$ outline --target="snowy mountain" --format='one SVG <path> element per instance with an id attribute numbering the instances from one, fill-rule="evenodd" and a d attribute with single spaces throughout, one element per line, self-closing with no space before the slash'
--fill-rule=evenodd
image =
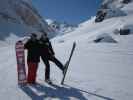
<path id="1" fill-rule="evenodd" d="M 93 17 L 87 21 L 80 24 L 78 28 L 74 29 L 76 30 L 69 33 L 68 34 L 61 37 L 61 41 L 63 41 L 63 37 L 68 38 L 68 42 L 70 39 L 67 37 L 75 37 L 71 40 L 81 40 L 79 41 L 86 39 L 88 39 L 88 41 L 94 40 L 102 36 L 104 39 L 103 35 L 104 36 L 103 34 L 107 34 L 105 36 L 105 38 L 108 34 L 110 38 L 114 38 L 115 41 L 116 39 L 119 43 L 119 40 L 117 40 L 120 36 L 118 35 L 124 35 L 133 34 L 133 19 L 132 21 L 133 14 L 133 10 L 132 5 L 133 7 L 133 2 L 131 1 L 125 4 L 123 3 L 124 1 L 122 3 L 122 0 L 106 0 L 102 3 L 105 4 L 103 3 L 107 4 L 106 3 L 111 7 L 113 7 L 109 9 L 112 10 L 114 10 L 115 7 L 112 6 L 118 6 L 119 9 L 124 13 L 127 15 L 122 16 L 124 15 L 115 16 L 111 15 L 113 16 L 108 16 L 108 18 L 107 18 L 100 23 L 96 23 L 95 21 L 97 17 Z M 119 7 L 120 5 L 124 5 L 121 7 Z M 82 40 L 81 37 L 84 37 Z M 55 38 L 58 39 L 58 38 L 59 37 Z M 89 40 L 90 39 L 92 40 Z"/>
<path id="2" fill-rule="evenodd" d="M 126 9 L 124 8 L 128 8 L 126 7 L 131 5 L 129 3 L 133 2 L 131 1 L 133 0 L 103 0 L 103 1 L 100 7 L 97 12 L 96 19 L 95 21 L 98 22 L 100 22 L 104 20 L 105 19 L 113 17 L 126 16 L 128 14 L 129 14 L 130 10 L 132 11 L 132 9 Z M 132 7 L 128 7 L 130 8 Z M 128 10 L 128 12 L 126 11 Z"/>
<path id="3" fill-rule="evenodd" d="M 80 24 L 75 30 L 64 35 L 57 36 L 51 40 L 53 47 L 55 51 L 55 55 L 64 65 L 67 60 L 69 56 L 72 47 L 73 41 L 76 41 L 77 45 L 73 56 L 68 69 L 65 81 L 65 85 L 59 85 L 62 78 L 62 72 L 54 65 L 56 64 L 51 63 L 51 79 L 55 85 L 51 86 L 44 82 L 44 70 L 45 66 L 42 60 L 39 65 L 37 75 L 37 79 L 38 85 L 27 85 L 23 87 L 19 87 L 17 83 L 16 55 L 14 51 L 14 45 L 3 47 L 0 48 L 0 82 L 0 98 L 3 100 L 19 100 L 132 100 L 133 98 L 133 56 L 133 18 L 133 2 L 123 4 L 125 5 L 120 9 L 127 15 L 117 16 L 113 16 L 109 18 L 104 19 L 102 22 L 98 23 L 94 22 L 96 17 L 93 17 L 87 21 Z M 16 38 L 13 34 L 11 37 Z M 26 66 L 27 69 L 27 63 Z"/>
<path id="4" fill-rule="evenodd" d="M 4 40 L 7 37 L 12 33 L 17 36 L 23 36 L 30 32 L 36 31 L 40 31 L 40 30 L 48 32 L 51 32 L 51 29 L 50 28 L 44 20 L 33 6 L 31 0 L 1 0 L 0 7 L 0 40 Z"/>
<path id="5" fill-rule="evenodd" d="M 53 20 L 49 19 L 46 19 L 46 21 L 50 27 L 54 30 L 56 30 L 54 31 L 58 34 L 56 35 L 63 35 L 67 33 L 71 32 L 75 30 L 76 27 L 77 29 L 77 25 L 73 25 L 66 23 L 68 22 L 62 22 L 64 23 Z"/>

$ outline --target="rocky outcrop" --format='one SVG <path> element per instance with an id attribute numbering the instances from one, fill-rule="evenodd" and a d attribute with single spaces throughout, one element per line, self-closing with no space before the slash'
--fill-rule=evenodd
<path id="1" fill-rule="evenodd" d="M 126 16 L 126 14 L 122 9 L 125 5 L 133 1 L 131 0 L 103 0 L 103 1 L 100 7 L 97 12 L 95 22 L 100 22 L 104 20 L 105 19 L 109 18 L 122 16 Z"/>

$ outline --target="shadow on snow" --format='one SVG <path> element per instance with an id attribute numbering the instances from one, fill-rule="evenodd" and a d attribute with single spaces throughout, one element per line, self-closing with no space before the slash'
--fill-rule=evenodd
<path id="1" fill-rule="evenodd" d="M 94 96 L 105 100 L 114 100 L 116 99 L 112 99 L 112 98 L 101 95 L 94 93 L 86 91 L 81 89 L 75 88 L 69 85 L 64 84 L 65 86 L 73 88 L 83 93 L 87 93 L 86 94 Z"/>
<path id="2" fill-rule="evenodd" d="M 70 87 L 62 87 L 55 85 L 49 86 L 51 87 L 39 84 L 36 85 L 22 86 L 20 86 L 20 89 L 25 93 L 33 100 L 43 100 L 51 98 L 55 98 L 61 100 L 71 100 L 69 99 L 74 98 L 78 100 L 88 100 L 88 99 L 84 97 L 82 92 L 74 88 Z"/>
<path id="3" fill-rule="evenodd" d="M 84 98 L 86 97 L 82 94 L 85 93 L 89 95 L 95 96 L 102 99 L 107 100 L 115 100 L 109 97 L 104 96 L 94 93 L 86 91 L 81 89 L 75 88 L 71 86 L 65 84 L 64 86 L 66 87 L 61 86 L 63 87 L 56 85 L 54 85 L 54 84 L 49 87 L 50 86 L 46 86 L 38 83 L 37 85 L 21 86 L 20 85 L 20 89 L 24 92 L 30 97 L 31 97 L 32 100 L 43 100 L 53 98 L 54 100 L 54 98 L 62 100 L 70 100 L 71 98 L 75 98 L 77 100 L 87 100 L 90 98 Z"/>

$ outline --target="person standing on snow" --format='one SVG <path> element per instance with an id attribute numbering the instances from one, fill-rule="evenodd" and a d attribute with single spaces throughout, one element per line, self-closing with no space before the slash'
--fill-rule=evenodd
<path id="1" fill-rule="evenodd" d="M 55 54 L 52 47 L 51 43 L 48 38 L 46 33 L 44 33 L 41 37 L 39 41 L 39 43 L 40 51 L 39 49 L 40 56 L 46 66 L 45 71 L 45 81 L 48 83 L 52 83 L 50 79 L 50 67 L 49 60 L 55 63 L 62 71 L 64 73 L 65 66 L 64 68 L 63 64 L 55 57 Z"/>
<path id="2" fill-rule="evenodd" d="M 37 35 L 33 33 L 32 32 L 30 39 L 24 44 L 24 48 L 28 50 L 27 58 L 28 72 L 27 79 L 27 83 L 31 84 L 35 84 L 36 82 L 36 76 L 37 72 L 38 64 L 40 61 L 40 57 L 38 51 L 39 53 L 38 44 Z"/>

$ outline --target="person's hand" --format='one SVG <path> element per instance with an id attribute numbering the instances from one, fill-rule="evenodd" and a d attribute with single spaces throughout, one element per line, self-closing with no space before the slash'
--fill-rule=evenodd
<path id="1" fill-rule="evenodd" d="M 52 55 L 55 56 L 55 53 L 53 51 Z"/>
<path id="2" fill-rule="evenodd" d="M 48 52 L 53 56 L 55 56 L 55 53 L 51 51 Z"/>
<path id="3" fill-rule="evenodd" d="M 29 37 L 25 37 L 19 40 L 23 41 L 22 42 L 24 45 L 30 38 Z"/>

